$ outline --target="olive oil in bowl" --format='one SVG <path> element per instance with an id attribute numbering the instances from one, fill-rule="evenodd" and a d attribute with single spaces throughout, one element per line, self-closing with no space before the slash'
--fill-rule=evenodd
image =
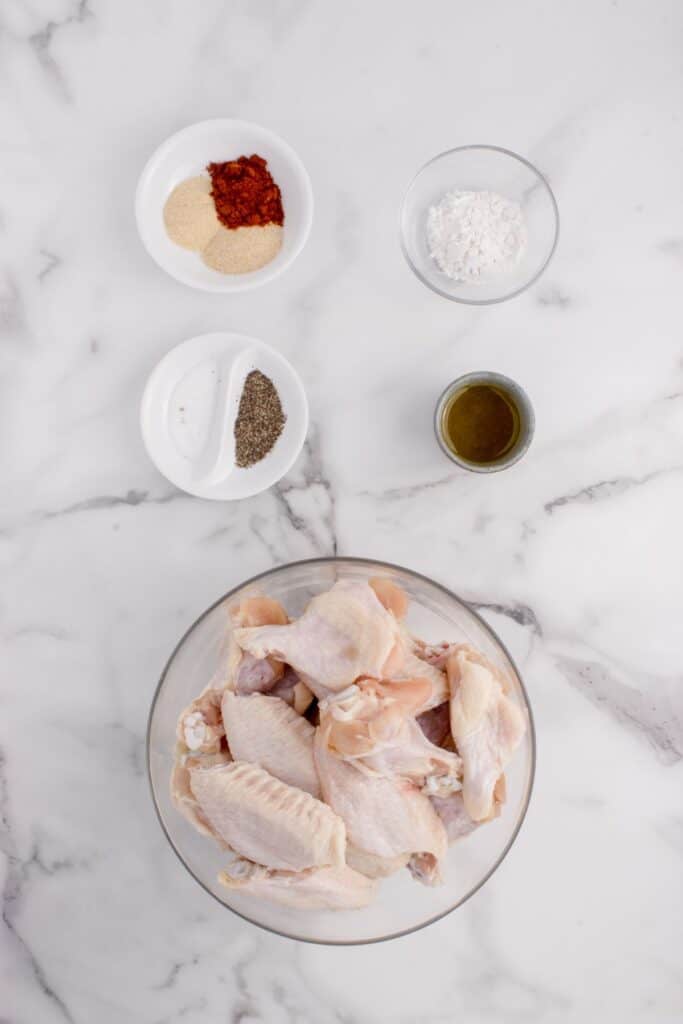
<path id="1" fill-rule="evenodd" d="M 502 375 L 482 372 L 469 374 L 454 381 L 442 395 L 437 406 L 435 421 L 436 434 L 442 449 L 451 459 L 464 468 L 479 472 L 491 472 L 506 468 L 519 460 L 529 446 L 533 432 L 534 420 L 533 410 L 528 398 L 519 385 Z"/>

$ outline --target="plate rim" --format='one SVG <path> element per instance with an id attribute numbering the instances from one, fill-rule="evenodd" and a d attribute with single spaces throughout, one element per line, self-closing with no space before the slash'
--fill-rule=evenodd
<path id="1" fill-rule="evenodd" d="M 273 280 L 286 270 L 300 254 L 309 238 L 314 216 L 314 195 L 310 176 L 301 158 L 293 147 L 281 136 L 271 129 L 252 121 L 236 118 L 211 118 L 189 124 L 166 137 L 152 152 L 145 163 L 138 179 L 134 196 L 134 214 L 138 236 L 145 250 L 156 265 L 173 279 L 192 289 L 217 294 L 234 294 L 253 290 Z M 185 139 L 204 130 L 227 126 L 253 133 L 273 141 L 274 145 L 284 153 L 294 169 L 305 193 L 304 214 L 299 238 L 285 261 L 275 266 L 267 265 L 257 271 L 242 275 L 217 275 L 215 280 L 208 278 L 203 281 L 189 280 L 182 270 L 171 269 L 159 260 L 145 228 L 146 193 L 149 186 L 149 181 L 159 161 L 177 145 Z"/>
<path id="2" fill-rule="evenodd" d="M 304 447 L 308 433 L 310 412 L 307 395 L 300 374 L 290 361 L 275 347 L 260 339 L 239 331 L 216 330 L 182 340 L 162 355 L 153 367 L 146 379 L 139 404 L 139 428 L 145 451 L 156 470 L 178 490 L 200 499 L 221 502 L 239 501 L 248 499 L 266 491 L 279 482 L 291 469 Z M 296 388 L 303 417 L 302 438 L 292 450 L 292 455 L 283 462 L 284 468 L 271 482 L 251 491 L 232 497 L 208 493 L 203 489 L 190 489 L 181 485 L 167 475 L 158 463 L 153 453 L 154 449 L 150 444 L 147 423 L 152 398 L 158 379 L 163 373 L 164 364 L 171 359 L 175 352 L 185 346 L 189 347 L 198 342 L 206 342 L 213 338 L 220 338 L 244 343 L 269 352 L 286 367 Z"/>

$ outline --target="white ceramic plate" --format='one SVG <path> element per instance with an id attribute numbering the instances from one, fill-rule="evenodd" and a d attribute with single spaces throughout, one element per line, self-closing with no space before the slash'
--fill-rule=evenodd
<path id="1" fill-rule="evenodd" d="M 135 213 L 141 240 L 156 263 L 176 279 L 192 287 L 208 291 L 228 293 L 252 289 L 273 279 L 290 265 L 303 248 L 311 228 L 313 212 L 313 196 L 309 177 L 303 164 L 295 152 L 283 139 L 261 126 L 240 120 L 216 119 L 193 124 L 168 138 L 151 156 L 140 177 L 135 198 Z M 267 161 L 270 172 L 281 191 L 285 217 L 282 249 L 271 262 L 259 270 L 244 274 L 223 274 L 205 265 L 198 253 L 188 251 L 172 242 L 168 236 L 163 221 L 163 209 L 170 192 L 183 180 L 203 173 L 208 163 L 225 161 L 257 153 Z"/>
<path id="2" fill-rule="evenodd" d="M 179 488 L 198 497 L 219 500 L 231 500 L 249 497 L 270 487 L 288 472 L 304 445 L 308 424 L 308 405 L 302 382 L 291 364 L 269 345 L 247 336 L 230 332 L 218 332 L 190 339 L 175 347 L 157 364 L 146 385 L 141 404 L 141 431 L 148 453 L 160 472 Z M 233 429 L 244 379 L 251 369 L 258 369 L 272 380 L 287 418 L 282 433 L 268 455 L 249 468 L 235 467 Z"/>

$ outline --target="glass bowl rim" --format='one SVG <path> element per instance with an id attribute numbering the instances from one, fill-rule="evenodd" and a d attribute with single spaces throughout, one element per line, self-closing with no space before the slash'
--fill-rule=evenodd
<path id="1" fill-rule="evenodd" d="M 560 228 L 559 208 L 553 191 L 547 179 L 533 163 L 508 148 L 484 143 L 476 143 L 456 147 L 440 152 L 421 166 L 412 178 L 404 194 L 399 213 L 399 234 L 402 253 L 411 270 L 424 285 L 437 294 L 451 301 L 466 305 L 479 306 L 494 305 L 511 299 L 521 294 L 537 282 L 546 269 L 556 250 L 559 238 Z M 406 243 L 404 226 L 407 200 L 417 180 L 426 169 L 438 161 L 455 153 L 463 152 L 470 150 L 488 150 L 510 157 L 527 167 L 538 179 L 549 195 L 554 216 L 555 231 L 552 245 L 543 263 L 533 276 L 523 285 L 498 297 L 486 299 L 472 299 L 454 295 L 440 288 L 417 268 L 410 255 Z"/>
<path id="2" fill-rule="evenodd" d="M 183 634 L 167 660 L 153 694 L 147 719 L 145 760 L 150 793 L 159 824 L 173 852 L 195 882 L 221 906 L 247 922 L 280 937 L 314 945 L 337 946 L 356 946 L 376 944 L 412 934 L 441 920 L 466 903 L 495 873 L 511 849 L 520 831 L 528 810 L 535 781 L 536 763 L 536 736 L 532 708 L 524 682 L 515 662 L 503 641 L 474 608 L 448 588 L 423 574 L 396 564 L 370 558 L 334 555 L 299 560 L 272 567 L 253 576 L 227 591 L 199 615 Z M 327 565 L 332 564 L 356 564 L 379 567 L 404 573 L 435 587 L 468 611 L 500 647 L 514 669 L 524 700 L 529 730 L 530 751 L 529 760 L 529 776 L 522 808 L 511 834 L 494 863 L 477 884 L 449 908 L 414 926 L 374 938 L 344 940 L 307 938 L 281 931 L 246 915 L 220 900 L 190 868 L 166 828 L 156 796 L 151 769 L 151 732 L 154 713 L 169 670 L 178 652 L 194 629 L 220 605 L 238 592 L 268 576 L 304 566 Z"/>

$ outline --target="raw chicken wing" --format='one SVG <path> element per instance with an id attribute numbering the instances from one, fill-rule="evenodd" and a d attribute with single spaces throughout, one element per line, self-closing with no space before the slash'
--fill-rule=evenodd
<path id="1" fill-rule="evenodd" d="M 316 730 L 315 749 L 316 762 L 322 790 L 326 803 L 345 821 L 349 839 L 358 849 L 382 858 L 390 859 L 406 854 L 424 855 L 430 865 L 424 880 L 435 881 L 439 876 L 439 864 L 446 852 L 447 839 L 444 827 L 427 797 L 408 781 L 366 774 L 351 762 L 345 761 L 330 750 L 328 744 L 328 727 L 322 725 Z"/>
<path id="2" fill-rule="evenodd" d="M 233 849 L 244 857 L 267 867 L 295 871 L 318 866 L 341 866 L 344 862 L 345 840 L 344 822 L 330 808 L 303 791 L 287 785 L 257 766 L 240 761 L 205 770 L 190 769 L 190 787 L 202 814 L 214 832 Z"/>
<path id="3" fill-rule="evenodd" d="M 419 715 L 417 721 L 424 734 L 434 745 L 441 746 L 446 741 L 450 734 L 450 710 L 448 701 L 444 701 L 443 703 Z"/>
<path id="4" fill-rule="evenodd" d="M 256 658 L 242 650 L 234 639 L 234 630 L 238 628 L 286 624 L 289 620 L 280 603 L 267 597 L 255 596 L 244 600 L 230 609 L 230 616 L 233 627 L 228 657 L 226 686 L 240 693 L 267 692 L 273 689 L 284 675 L 285 667 L 281 662 L 270 658 Z"/>
<path id="5" fill-rule="evenodd" d="M 329 591 L 313 598 L 301 618 L 288 625 L 236 629 L 235 638 L 240 647 L 257 658 L 272 657 L 292 665 L 319 698 L 342 690 L 362 675 L 383 678 L 385 667 L 400 643 L 399 628 L 394 616 L 385 609 L 368 583 L 340 579 Z"/>
<path id="6" fill-rule="evenodd" d="M 384 607 L 389 611 L 398 619 L 403 619 L 407 613 L 409 601 L 408 597 L 405 592 L 399 585 L 388 579 L 376 577 L 369 580 L 369 584 Z"/>
<path id="7" fill-rule="evenodd" d="M 403 778 L 412 781 L 430 795 L 445 795 L 461 788 L 462 764 L 457 755 L 434 745 L 427 739 L 413 715 L 414 708 L 422 705 L 422 695 L 429 684 L 422 680 L 389 683 L 363 679 L 358 685 L 321 704 L 321 724 L 326 725 L 329 747 L 344 759 L 353 761 L 361 769 L 389 778 Z"/>
<path id="8" fill-rule="evenodd" d="M 177 810 L 201 833 L 216 840 L 225 848 L 230 849 L 218 836 L 201 810 L 190 788 L 190 766 L 199 769 L 213 767 L 220 764 L 226 764 L 230 762 L 230 757 L 226 752 L 197 757 L 187 757 L 177 758 L 174 764 L 171 777 L 171 798 Z"/>
<path id="9" fill-rule="evenodd" d="M 450 714 L 452 735 L 459 753 L 463 760 L 463 792 L 464 806 L 473 821 L 483 821 L 490 817 L 494 809 L 494 791 L 506 765 L 522 739 L 525 729 L 525 721 L 522 711 L 504 692 L 499 678 L 481 656 L 464 647 L 448 657 L 447 672 L 451 691 Z"/>
<path id="10" fill-rule="evenodd" d="M 401 624 L 399 642 L 393 653 L 389 666 L 384 678 L 396 681 L 419 679 L 429 681 L 430 689 L 425 694 L 423 705 L 415 713 L 424 712 L 443 703 L 449 699 L 449 692 L 446 674 L 442 667 L 437 666 L 422 658 L 419 643 L 405 627 Z"/>
<path id="11" fill-rule="evenodd" d="M 432 797 L 433 806 L 443 823 L 450 843 L 467 835 L 478 827 L 480 823 L 473 821 L 465 808 L 462 792 L 456 792 L 446 797 Z"/>
<path id="12" fill-rule="evenodd" d="M 376 892 L 376 886 L 369 878 L 345 865 L 337 867 L 313 868 L 298 872 L 272 870 L 244 860 L 236 860 L 219 875 L 219 881 L 228 888 L 251 893 L 284 905 L 299 909 L 329 909 L 334 910 L 355 909 L 367 906 L 372 900 Z"/>
<path id="13" fill-rule="evenodd" d="M 271 696 L 277 696 L 293 707 L 298 714 L 303 715 L 307 710 L 314 699 L 314 695 L 291 666 L 287 666 L 282 677 L 269 692 Z"/>
<path id="14" fill-rule="evenodd" d="M 230 616 L 235 627 L 254 627 L 266 625 L 286 625 L 289 620 L 286 612 L 282 605 L 276 600 L 260 595 L 243 599 L 242 602 L 230 609 Z"/>
<path id="15" fill-rule="evenodd" d="M 390 858 L 380 857 L 358 848 L 347 840 L 346 855 L 346 863 L 356 871 L 371 879 L 379 879 L 390 876 L 407 866 L 410 856 L 407 852 Z"/>
<path id="16" fill-rule="evenodd" d="M 220 690 L 209 687 L 182 712 L 179 718 L 177 728 L 177 737 L 179 742 L 190 751 L 204 754 L 220 752 L 222 738 L 225 734 L 220 713 L 222 694 Z"/>
<path id="17" fill-rule="evenodd" d="M 280 698 L 256 693 L 246 696 L 238 696 L 229 690 L 223 695 L 222 716 L 232 757 L 239 761 L 248 761 L 261 767 L 281 781 L 305 791 L 316 797 L 320 797 L 320 788 L 313 755 L 314 727 Z"/>

